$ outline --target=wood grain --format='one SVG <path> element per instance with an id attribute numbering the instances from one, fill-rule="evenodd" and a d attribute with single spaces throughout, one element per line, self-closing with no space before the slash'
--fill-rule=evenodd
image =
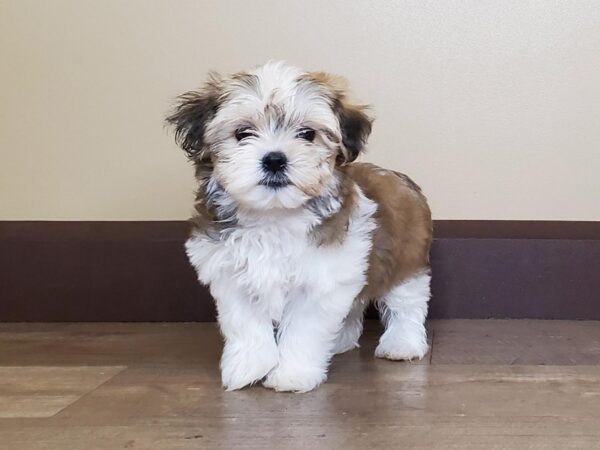
<path id="1" fill-rule="evenodd" d="M 581 348 L 595 336 L 600 323 L 564 322 L 492 323 L 488 321 L 433 322 L 433 364 L 396 363 L 374 359 L 372 353 L 379 332 L 377 324 L 369 324 L 360 349 L 335 357 L 327 384 L 308 394 L 278 394 L 258 386 L 230 393 L 221 390 L 218 369 L 220 338 L 214 324 L 106 324 L 0 325 L 0 363 L 10 363 L 0 371 L 0 384 L 5 391 L 19 384 L 29 386 L 31 398 L 40 400 L 41 413 L 48 374 L 74 390 L 86 377 L 82 368 L 102 370 L 119 360 L 127 369 L 115 368 L 108 380 L 92 389 L 49 417 L 0 418 L 0 448 L 13 450 L 146 449 L 372 449 L 591 449 L 600 448 L 600 366 L 593 353 L 579 352 L 577 359 L 558 357 L 549 348 L 573 346 Z M 537 363 L 510 364 L 505 355 L 526 345 L 531 336 L 539 336 L 535 342 Z M 450 353 L 454 345 L 465 346 L 464 354 L 470 354 L 468 341 L 479 340 L 467 365 L 465 357 L 448 356 L 457 363 L 441 363 L 444 351 Z M 19 342 L 25 350 L 19 366 Z M 510 345 L 497 344 L 511 335 Z M 13 370 L 10 380 L 4 375 Z M 0 409 L 7 409 L 3 400 Z"/>
<path id="2" fill-rule="evenodd" d="M 430 325 L 436 336 L 432 360 L 432 364 L 496 364 L 511 365 L 518 364 L 541 365 L 579 365 L 600 364 L 600 321 L 546 321 L 524 320 L 451 320 L 449 321 L 431 321 Z"/>
<path id="3" fill-rule="evenodd" d="M 0 367 L 0 418 L 18 418 L 51 417 L 120 372 L 124 367 L 103 366 L 89 367 Z"/>

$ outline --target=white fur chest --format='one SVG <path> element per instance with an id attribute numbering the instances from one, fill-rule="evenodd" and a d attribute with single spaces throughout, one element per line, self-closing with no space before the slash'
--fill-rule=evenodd
<path id="1" fill-rule="evenodd" d="M 314 295 L 326 297 L 328 293 L 333 291 L 341 284 L 357 284 L 357 293 L 364 284 L 368 257 L 371 245 L 371 234 L 374 227 L 372 216 L 376 206 L 360 194 L 358 205 L 352 215 L 347 234 L 342 244 L 318 246 L 312 241 L 309 232 L 317 219 L 306 210 L 301 214 L 251 222 L 231 230 L 225 238 L 217 241 L 200 234 L 193 235 L 186 243 L 187 254 L 198 273 L 199 280 L 208 285 L 217 282 L 231 283 L 241 289 L 249 302 L 254 303 L 270 316 L 273 321 L 278 322 L 289 299 L 297 295 Z"/>

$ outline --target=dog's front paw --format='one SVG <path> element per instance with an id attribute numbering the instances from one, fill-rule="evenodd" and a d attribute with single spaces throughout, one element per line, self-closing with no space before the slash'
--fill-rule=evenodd
<path id="1" fill-rule="evenodd" d="M 429 349 L 427 342 L 426 333 L 424 329 L 421 331 L 412 333 L 404 332 L 393 332 L 389 330 L 384 333 L 375 351 L 375 356 L 381 358 L 393 360 L 407 360 L 422 359 L 427 353 Z"/>
<path id="2" fill-rule="evenodd" d="M 326 371 L 317 368 L 303 367 L 299 365 L 294 367 L 281 365 L 271 371 L 263 382 L 263 386 L 273 389 L 279 392 L 292 392 L 301 393 L 311 391 L 327 379 L 327 375 Z"/>
<path id="3" fill-rule="evenodd" d="M 260 380 L 266 375 L 277 365 L 278 359 L 277 348 L 274 342 L 273 345 L 266 345 L 257 348 L 253 347 L 237 346 L 226 344 L 221 361 L 221 369 L 222 383 L 224 388 L 229 391 L 240 389 L 250 384 L 252 384 Z"/>

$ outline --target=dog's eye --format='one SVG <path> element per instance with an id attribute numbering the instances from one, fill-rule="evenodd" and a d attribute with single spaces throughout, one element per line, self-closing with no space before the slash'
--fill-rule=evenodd
<path id="1" fill-rule="evenodd" d="M 251 127 L 243 127 L 238 129 L 237 129 L 234 134 L 238 142 L 244 139 L 255 135 Z"/>
<path id="2" fill-rule="evenodd" d="M 314 130 L 310 128 L 304 128 L 300 130 L 299 130 L 297 134 L 297 137 L 306 141 L 311 142 L 314 140 L 315 136 L 315 130 Z"/>

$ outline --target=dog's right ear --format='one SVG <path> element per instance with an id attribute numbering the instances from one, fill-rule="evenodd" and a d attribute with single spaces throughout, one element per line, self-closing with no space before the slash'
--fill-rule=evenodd
<path id="1" fill-rule="evenodd" d="M 204 138 L 206 125 L 217 113 L 221 99 L 222 90 L 220 77 L 216 73 L 211 73 L 208 81 L 200 90 L 187 92 L 179 96 L 173 111 L 166 119 L 167 124 L 174 126 L 176 143 L 184 150 L 189 158 L 198 161 L 208 158 L 208 149 Z"/>

